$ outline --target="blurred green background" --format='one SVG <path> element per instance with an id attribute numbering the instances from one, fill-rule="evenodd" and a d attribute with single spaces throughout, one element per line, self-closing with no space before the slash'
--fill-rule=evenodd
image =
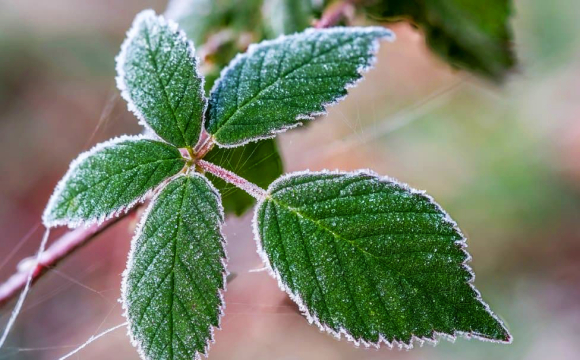
<path id="1" fill-rule="evenodd" d="M 261 267 L 250 228 L 251 214 L 229 219 L 225 230 L 228 241 L 229 268 L 239 276 L 228 285 L 226 314 L 209 359 L 574 359 L 580 354 L 580 134 L 580 2 L 573 0 L 515 0 L 515 46 L 521 65 L 501 88 L 462 72 L 455 71 L 429 52 L 420 34 L 405 23 L 390 25 L 399 38 L 395 43 L 382 45 L 377 65 L 343 103 L 331 108 L 329 114 L 303 129 L 293 130 L 279 137 L 286 171 L 369 168 L 428 191 L 448 211 L 467 235 L 477 286 L 486 301 L 505 320 L 514 337 L 514 344 L 503 345 L 458 339 L 454 344 L 444 341 L 435 347 L 427 345 L 410 351 L 357 349 L 345 340 L 338 341 L 308 325 L 266 272 L 249 272 Z M 0 1 L 0 282 L 13 272 L 19 260 L 34 253 L 40 240 L 39 218 L 53 187 L 76 155 L 96 143 L 122 133 L 136 133 L 141 130 L 114 88 L 114 58 L 135 14 L 147 6 L 163 12 L 165 1 L 110 0 L 92 1 Z M 118 300 L 120 282 L 136 218 L 130 217 L 61 264 L 35 285 L 4 348 L 0 350 L 0 359 L 54 359 L 66 354 L 91 336 L 124 321 Z M 96 341 L 76 355 L 76 359 L 138 359 L 123 328 Z M 13 303 L 0 311 L 0 325 L 5 323 Z"/>

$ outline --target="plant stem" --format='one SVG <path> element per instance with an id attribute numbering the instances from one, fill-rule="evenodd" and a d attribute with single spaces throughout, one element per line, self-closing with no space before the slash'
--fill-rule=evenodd
<path id="1" fill-rule="evenodd" d="M 130 211 L 112 219 L 100 225 L 94 225 L 87 228 L 81 227 L 66 233 L 58 239 L 47 249 L 40 255 L 39 260 L 32 274 L 32 284 L 45 274 L 49 269 L 55 266 L 62 260 L 70 255 L 88 243 L 100 234 L 120 221 L 126 216 L 134 212 L 141 205 L 138 205 Z M 25 265 L 29 261 L 34 262 L 32 258 L 25 258 L 19 263 L 24 266 L 19 266 L 19 270 L 6 281 L 0 285 L 0 307 L 2 307 L 20 293 L 25 286 L 31 268 Z"/>
<path id="2" fill-rule="evenodd" d="M 350 18 L 354 12 L 355 8 L 354 4 L 357 0 L 344 0 L 337 2 L 333 3 L 326 8 L 323 13 L 320 19 L 316 23 L 314 27 L 319 29 L 331 27 L 336 25 L 343 17 Z"/>
<path id="3" fill-rule="evenodd" d="M 212 163 L 202 160 L 195 162 L 200 168 L 206 171 L 243 190 L 258 200 L 264 199 L 267 195 L 265 190 L 252 183 L 245 179 L 230 171 L 222 168 Z"/>
<path id="4" fill-rule="evenodd" d="M 198 158 L 196 159 L 201 159 L 214 147 L 215 143 L 213 137 L 209 134 L 205 128 L 202 128 L 202 131 L 200 135 L 200 139 L 195 147 L 193 157 Z"/>

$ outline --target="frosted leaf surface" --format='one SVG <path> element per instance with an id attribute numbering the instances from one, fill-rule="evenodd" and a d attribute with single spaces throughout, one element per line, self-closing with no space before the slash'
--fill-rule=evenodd
<path id="1" fill-rule="evenodd" d="M 197 70 L 197 60 L 194 55 L 193 44 L 187 40 L 183 32 L 179 31 L 176 24 L 156 15 L 152 10 L 146 10 L 138 14 L 117 58 L 117 83 L 123 97 L 128 103 L 129 109 L 135 112 L 140 121 L 151 127 L 159 137 L 179 147 L 195 146 L 200 134 L 207 101 L 203 92 L 203 79 Z"/>
<path id="2" fill-rule="evenodd" d="M 262 141 L 249 143 L 243 146 L 234 148 L 221 148 L 215 147 L 205 156 L 205 160 L 231 171 L 237 174 L 237 175 L 262 188 L 266 188 L 283 173 L 283 164 L 274 138 Z M 254 204 L 255 199 L 242 190 L 207 172 L 206 175 L 212 182 L 220 192 L 222 196 L 222 201 L 226 214 L 233 213 L 239 216 L 243 214 L 248 208 Z"/>
<path id="3" fill-rule="evenodd" d="M 57 186 L 43 214 L 43 222 L 48 227 L 63 225 L 75 226 L 81 223 L 99 222 L 126 209 L 142 198 L 165 179 L 178 173 L 184 166 L 185 162 L 177 148 L 162 142 L 140 137 L 132 137 L 124 136 L 98 145 L 89 151 L 78 156 L 72 163 L 67 173 Z"/>
<path id="4" fill-rule="evenodd" d="M 346 88 L 362 77 L 361 72 L 370 66 L 374 59 L 378 39 L 392 37 L 392 33 L 387 29 L 375 27 L 355 28 L 338 28 L 308 31 L 251 46 L 245 54 L 237 56 L 223 72 L 211 91 L 206 128 L 215 138 L 219 145 L 229 147 L 264 138 L 272 137 L 278 132 L 300 125 L 304 121 L 324 113 L 326 105 L 335 102 L 347 94 Z"/>
<path id="5" fill-rule="evenodd" d="M 179 177 L 171 181 L 152 202 L 136 232 L 123 282 L 123 302 L 129 322 L 131 338 L 144 359 L 198 359 L 202 354 L 207 355 L 209 343 L 213 341 L 213 328 L 218 327 L 222 313 L 223 302 L 220 291 L 225 289 L 225 260 L 224 239 L 220 230 L 224 220 L 219 195 L 207 179 L 197 174 L 192 174 Z"/>
<path id="6" fill-rule="evenodd" d="M 501 321 L 493 314 L 472 285 L 473 275 L 466 263 L 470 258 L 465 249 L 465 239 L 456 225 L 440 207 L 428 196 L 391 179 L 364 172 L 350 173 L 327 172 L 287 174 L 268 188 L 269 196 L 256 207 L 255 230 L 263 259 L 271 267 L 281 286 L 299 305 L 311 322 L 336 335 L 343 334 L 357 343 L 378 346 L 380 342 L 410 347 L 414 339 L 436 340 L 436 335 L 461 335 L 499 342 L 510 342 L 511 337 Z"/>

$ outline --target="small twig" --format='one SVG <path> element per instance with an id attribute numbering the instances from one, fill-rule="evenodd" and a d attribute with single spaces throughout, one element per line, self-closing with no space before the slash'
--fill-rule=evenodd
<path id="1" fill-rule="evenodd" d="M 195 163 L 202 169 L 245 191 L 250 195 L 259 200 L 260 200 L 266 197 L 266 191 L 254 184 L 241 177 L 234 173 L 209 162 L 203 160 L 199 160 Z"/>
<path id="2" fill-rule="evenodd" d="M 55 266 L 62 260 L 70 255 L 83 246 L 87 244 L 104 231 L 123 219 L 124 217 L 133 212 L 139 207 L 137 206 L 129 212 L 112 219 L 100 225 L 94 225 L 87 228 L 81 227 L 67 233 L 58 239 L 47 249 L 41 254 L 37 263 L 34 258 L 29 258 L 23 259 L 18 267 L 18 271 L 10 277 L 7 281 L 0 285 L 0 307 L 2 307 L 16 296 L 26 285 L 28 276 L 31 270 L 27 263 L 32 261 L 32 267 L 36 263 L 36 267 L 33 271 L 32 276 L 32 283 L 36 282 L 43 275 L 51 268 Z"/>
<path id="3" fill-rule="evenodd" d="M 202 133 L 201 131 L 200 139 L 195 147 L 193 156 L 198 159 L 202 158 L 210 151 L 211 151 L 215 144 L 213 137 L 209 134 L 205 128 L 202 128 Z"/>
<path id="4" fill-rule="evenodd" d="M 320 19 L 315 23 L 314 27 L 319 29 L 331 27 L 336 25 L 341 19 L 346 18 L 351 18 L 354 13 L 355 9 L 355 0 L 343 0 L 332 4 L 325 9 Z"/>

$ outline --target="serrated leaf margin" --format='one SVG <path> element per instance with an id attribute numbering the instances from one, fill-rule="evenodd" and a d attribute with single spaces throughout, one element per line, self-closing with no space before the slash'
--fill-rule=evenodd
<path id="1" fill-rule="evenodd" d="M 424 197 L 440 211 L 445 215 L 445 219 L 462 238 L 454 243 L 461 245 L 461 250 L 466 256 L 464 261 L 459 265 L 471 275 L 467 283 L 476 295 L 476 299 L 484 306 L 486 310 L 506 331 L 509 337 L 508 341 L 495 340 L 483 337 L 470 332 L 456 331 L 452 334 L 433 332 L 433 338 L 412 336 L 408 343 L 397 341 L 389 342 L 383 335 L 379 335 L 379 340 L 375 343 L 353 337 L 348 330 L 342 327 L 337 331 L 322 323 L 315 315 L 311 313 L 299 294 L 293 292 L 283 280 L 279 272 L 272 267 L 267 254 L 263 248 L 261 242 L 258 220 L 258 210 L 269 196 L 260 199 L 256 205 L 252 222 L 253 231 L 258 253 L 270 275 L 275 278 L 280 289 L 286 292 L 297 305 L 310 324 L 315 324 L 320 330 L 330 334 L 339 340 L 344 336 L 347 340 L 352 342 L 358 347 L 362 345 L 366 348 L 373 347 L 379 349 L 382 343 L 391 348 L 396 347 L 408 350 L 412 349 L 417 342 L 421 347 L 426 343 L 436 346 L 442 338 L 453 343 L 459 337 L 470 339 L 474 338 L 483 341 L 495 343 L 509 344 L 513 343 L 513 337 L 503 322 L 496 314 L 492 312 L 488 304 L 482 299 L 481 294 L 474 286 L 475 274 L 468 264 L 472 257 L 467 251 L 467 239 L 463 234 L 456 223 L 426 191 L 414 189 L 407 184 L 387 176 L 382 176 L 370 169 L 362 169 L 351 172 L 336 170 L 330 170 L 312 171 L 308 170 L 288 173 L 275 180 L 267 189 L 268 196 L 273 187 L 278 183 L 293 177 L 303 175 L 339 175 L 354 176 L 361 175 L 372 176 L 382 182 L 394 184 L 410 192 Z"/>
<path id="2" fill-rule="evenodd" d="M 223 232 L 223 227 L 225 220 L 225 215 L 221 199 L 221 195 L 208 178 L 198 173 L 190 172 L 186 174 L 179 174 L 171 178 L 171 180 L 186 176 L 194 176 L 202 178 L 208 185 L 214 194 L 216 194 L 220 200 L 218 203 L 220 226 L 220 234 L 223 240 L 222 245 L 224 256 L 220 261 L 225 271 L 222 273 L 223 289 L 218 289 L 220 301 L 220 305 L 218 309 L 218 327 L 210 326 L 210 337 L 206 343 L 203 354 L 197 352 L 194 360 L 201 360 L 201 354 L 207 358 L 211 344 L 215 344 L 215 330 L 221 330 L 221 322 L 222 318 L 225 314 L 226 305 L 224 295 L 227 290 L 227 276 L 230 274 L 227 267 L 227 262 L 229 258 L 226 247 L 227 243 L 227 239 Z M 138 239 L 141 235 L 147 219 L 149 215 L 156 203 L 159 196 L 165 187 L 171 181 L 166 181 L 157 191 L 147 208 L 143 213 L 139 222 L 135 229 L 131 244 L 126 267 L 122 274 L 121 291 L 121 296 L 119 300 L 122 303 L 123 315 L 128 322 L 130 321 L 128 313 L 127 298 L 128 275 L 132 268 L 134 261 L 133 257 L 137 249 L 136 244 Z M 136 348 L 141 359 L 147 359 L 143 350 L 141 344 L 131 331 L 131 326 L 127 326 L 127 334 L 129 337 L 132 345 Z"/>
<path id="3" fill-rule="evenodd" d="M 243 53 L 238 53 L 230 63 L 226 67 L 222 69 L 218 78 L 214 83 L 210 91 L 209 96 L 210 101 L 226 73 L 240 62 L 243 57 L 250 56 L 254 54 L 261 46 L 270 45 L 276 45 L 285 41 L 287 38 L 299 35 L 307 35 L 312 33 L 321 31 L 330 32 L 360 32 L 362 28 L 367 32 L 371 32 L 379 30 L 387 33 L 382 37 L 378 37 L 373 40 L 368 52 L 369 58 L 366 65 L 360 66 L 357 70 L 360 77 L 346 84 L 343 88 L 348 89 L 356 86 L 358 82 L 364 80 L 364 73 L 373 68 L 377 60 L 376 55 L 379 49 L 381 40 L 392 42 L 397 38 L 392 30 L 379 26 L 355 27 L 336 27 L 324 29 L 309 28 L 300 33 L 288 35 L 281 35 L 274 39 L 252 44 L 248 47 L 247 51 Z M 313 120 L 319 116 L 327 115 L 327 108 L 338 103 L 348 96 L 348 93 L 331 101 L 321 104 L 324 109 L 323 111 L 309 113 L 296 116 L 297 123 L 285 126 L 271 131 L 265 135 L 244 140 L 236 143 L 228 144 L 222 144 L 213 137 L 215 144 L 222 148 L 233 148 L 241 146 L 251 142 L 255 142 L 276 137 L 279 134 L 302 125 L 307 121 Z"/>
<path id="4" fill-rule="evenodd" d="M 116 137 L 104 142 L 99 143 L 89 150 L 81 153 L 70 163 L 69 168 L 61 180 L 57 184 L 43 212 L 42 218 L 42 222 L 45 227 L 50 228 L 65 225 L 72 229 L 82 226 L 88 227 L 94 224 L 100 225 L 105 221 L 125 213 L 139 203 L 143 202 L 160 187 L 163 186 L 163 183 L 176 176 L 168 177 L 162 184 L 147 191 L 140 197 L 136 199 L 132 202 L 100 217 L 91 219 L 71 221 L 67 220 L 48 220 L 48 209 L 52 208 L 58 199 L 58 195 L 63 191 L 66 183 L 72 175 L 74 170 L 85 160 L 96 153 L 104 149 L 115 145 L 121 142 L 128 141 L 148 140 L 164 142 L 164 140 L 144 134 L 139 135 L 124 135 Z"/>
<path id="5" fill-rule="evenodd" d="M 126 37 L 121 46 L 121 52 L 116 56 L 115 60 L 116 66 L 115 66 L 117 74 L 115 78 L 116 84 L 118 89 L 121 93 L 121 97 L 127 102 L 127 109 L 137 117 L 139 124 L 146 128 L 147 132 L 152 132 L 158 138 L 170 143 L 161 137 L 147 122 L 144 116 L 136 106 L 132 99 L 124 79 L 125 72 L 122 65 L 125 61 L 128 48 L 133 39 L 137 36 L 139 29 L 138 24 L 149 17 L 158 19 L 161 25 L 167 26 L 169 30 L 178 36 L 179 40 L 184 41 L 187 45 L 188 54 L 191 60 L 194 61 L 194 72 L 201 81 L 199 95 L 204 103 L 199 137 L 204 130 L 205 122 L 205 116 L 208 105 L 208 98 L 206 98 L 204 90 L 205 86 L 205 77 L 200 73 L 199 68 L 201 62 L 200 58 L 195 55 L 195 47 L 192 41 L 188 39 L 184 31 L 180 29 L 178 23 L 170 19 L 168 19 L 163 15 L 157 15 L 153 9 L 146 9 L 137 14 L 130 28 L 126 33 Z"/>

